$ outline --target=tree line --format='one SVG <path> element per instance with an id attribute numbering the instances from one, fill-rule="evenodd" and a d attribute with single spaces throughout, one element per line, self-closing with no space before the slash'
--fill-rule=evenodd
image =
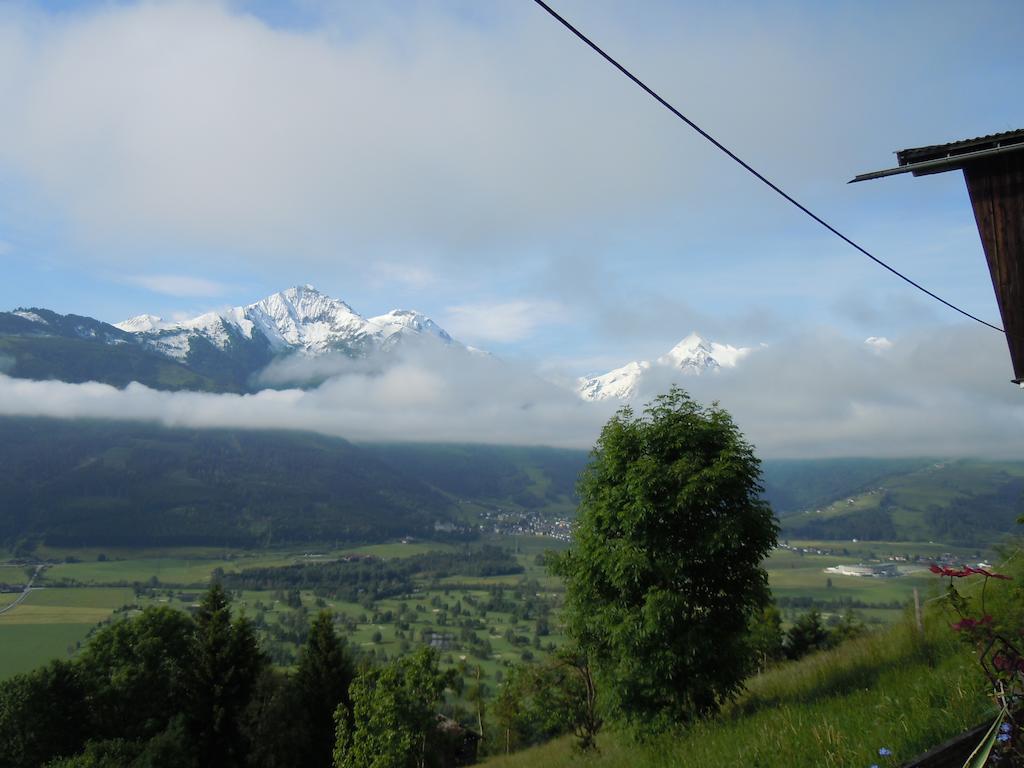
<path id="1" fill-rule="evenodd" d="M 372 601 L 414 592 L 416 578 L 440 579 L 452 576 L 480 577 L 518 574 L 525 571 L 511 553 L 497 546 L 485 545 L 475 549 L 464 549 L 457 552 L 429 552 L 408 557 L 385 560 L 373 557 L 360 557 L 327 562 L 244 569 L 238 572 L 216 571 L 214 575 L 228 588 L 249 590 L 294 589 L 311 590 L 319 596 L 354 602 Z"/>
<path id="2" fill-rule="evenodd" d="M 313 622 L 293 672 L 276 671 L 258 645 L 250 620 L 231 616 L 228 593 L 216 582 L 206 593 L 194 617 L 167 607 L 151 607 L 98 631 L 75 661 L 58 661 L 0 683 L 0 764 L 10 768 L 122 768 L 285 767 L 448 766 L 475 758 L 473 737 L 457 723 L 437 716 L 444 693 L 456 674 L 439 670 L 437 654 L 427 647 L 381 666 L 355 655 L 335 632 L 331 615 L 322 611 Z"/>

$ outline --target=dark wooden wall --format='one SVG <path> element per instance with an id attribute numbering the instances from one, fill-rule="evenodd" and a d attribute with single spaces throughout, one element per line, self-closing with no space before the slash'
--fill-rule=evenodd
<path id="1" fill-rule="evenodd" d="M 972 162 L 964 168 L 964 174 L 993 283 L 1008 343 L 1015 381 L 1024 381 L 1024 150 L 995 156 Z"/>
<path id="2" fill-rule="evenodd" d="M 964 764 L 987 734 L 991 725 L 990 720 L 942 744 L 911 761 L 902 764 L 899 768 L 963 768 Z"/>

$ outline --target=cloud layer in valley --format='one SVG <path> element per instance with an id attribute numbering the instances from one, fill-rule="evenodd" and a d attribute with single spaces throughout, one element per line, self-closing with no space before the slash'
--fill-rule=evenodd
<path id="1" fill-rule="evenodd" d="M 524 370 L 489 357 L 412 348 L 392 362 L 295 358 L 266 373 L 265 380 L 281 385 L 298 381 L 323 380 L 315 389 L 268 389 L 249 395 L 160 392 L 133 383 L 122 391 L 106 385 L 29 381 L 0 376 L 0 413 L 8 415 L 146 420 L 175 427 L 305 429 L 355 440 L 448 441 L 590 447 L 619 403 L 588 403 Z M 881 456 L 922 455 L 1024 457 L 1024 418 L 1019 391 L 1010 385 L 1002 340 L 994 333 L 952 326 L 941 333 L 903 339 L 882 350 L 835 334 L 813 334 L 757 350 L 734 369 L 679 380 L 700 402 L 720 401 L 763 457 Z M 645 382 L 641 400 L 668 388 L 671 376 L 657 372 Z"/>

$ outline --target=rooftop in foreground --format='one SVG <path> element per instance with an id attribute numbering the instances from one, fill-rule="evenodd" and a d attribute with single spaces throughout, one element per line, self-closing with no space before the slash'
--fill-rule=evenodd
<path id="1" fill-rule="evenodd" d="M 959 140 L 943 144 L 904 149 L 896 152 L 898 167 L 861 174 L 852 179 L 851 183 L 910 172 L 915 176 L 925 175 L 963 168 L 965 164 L 971 161 L 996 155 L 1024 150 L 1024 128 L 985 136 Z"/>

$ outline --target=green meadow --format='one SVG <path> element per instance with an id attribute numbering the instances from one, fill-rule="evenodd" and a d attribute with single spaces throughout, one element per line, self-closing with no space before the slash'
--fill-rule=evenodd
<path id="1" fill-rule="evenodd" d="M 488 541 L 514 551 L 523 574 L 485 577 L 452 576 L 431 582 L 419 581 L 413 594 L 378 600 L 370 606 L 318 597 L 306 589 L 298 594 L 301 607 L 287 604 L 281 591 L 244 591 L 236 595 L 235 609 L 260 622 L 264 641 L 276 647 L 278 663 L 287 666 L 298 648 L 292 637 L 297 621 L 311 621 L 319 610 L 331 610 L 350 644 L 381 657 L 394 657 L 434 635 L 447 664 L 475 671 L 478 665 L 493 689 L 506 667 L 525 658 L 539 658 L 564 641 L 557 620 L 563 586 L 543 566 L 543 552 L 567 546 L 548 537 L 496 537 Z M 47 555 L 65 560 L 45 569 L 25 603 L 0 616 L 0 638 L 8 651 L 0 656 L 0 679 L 67 654 L 97 624 L 111 619 L 115 610 L 129 605 L 168 604 L 188 611 L 217 568 L 229 573 L 249 568 L 316 562 L 350 554 L 371 555 L 385 559 L 409 557 L 439 550 L 455 550 L 453 545 L 424 542 L 397 542 L 334 550 L 233 551 L 218 548 L 50 550 Z M 925 601 L 939 593 L 940 582 L 919 563 L 916 572 L 897 578 L 864 578 L 825 573 L 825 568 L 842 563 L 855 564 L 867 558 L 909 553 L 933 557 L 950 550 L 942 545 L 874 542 L 848 543 L 806 541 L 789 543 L 794 546 L 849 550 L 843 555 L 801 554 L 787 549 L 776 549 L 766 562 L 772 592 L 781 601 L 787 622 L 806 610 L 805 604 L 786 608 L 786 600 L 809 599 L 828 607 L 850 603 L 867 623 L 892 624 L 901 619 L 916 587 Z M 490 647 L 486 656 L 469 652 L 453 614 L 457 603 L 471 613 L 470 604 L 484 602 L 496 588 L 511 598 L 529 581 L 529 600 L 542 600 L 551 607 L 551 623 L 543 637 L 535 637 L 536 624 L 506 611 L 488 611 L 475 635 Z M 963 550 L 964 559 L 977 560 L 977 550 Z M 822 607 L 826 620 L 841 612 Z M 0 597 L 0 607 L 15 598 L 11 594 Z M 407 612 L 403 621 L 397 619 L 403 609 Z"/>

